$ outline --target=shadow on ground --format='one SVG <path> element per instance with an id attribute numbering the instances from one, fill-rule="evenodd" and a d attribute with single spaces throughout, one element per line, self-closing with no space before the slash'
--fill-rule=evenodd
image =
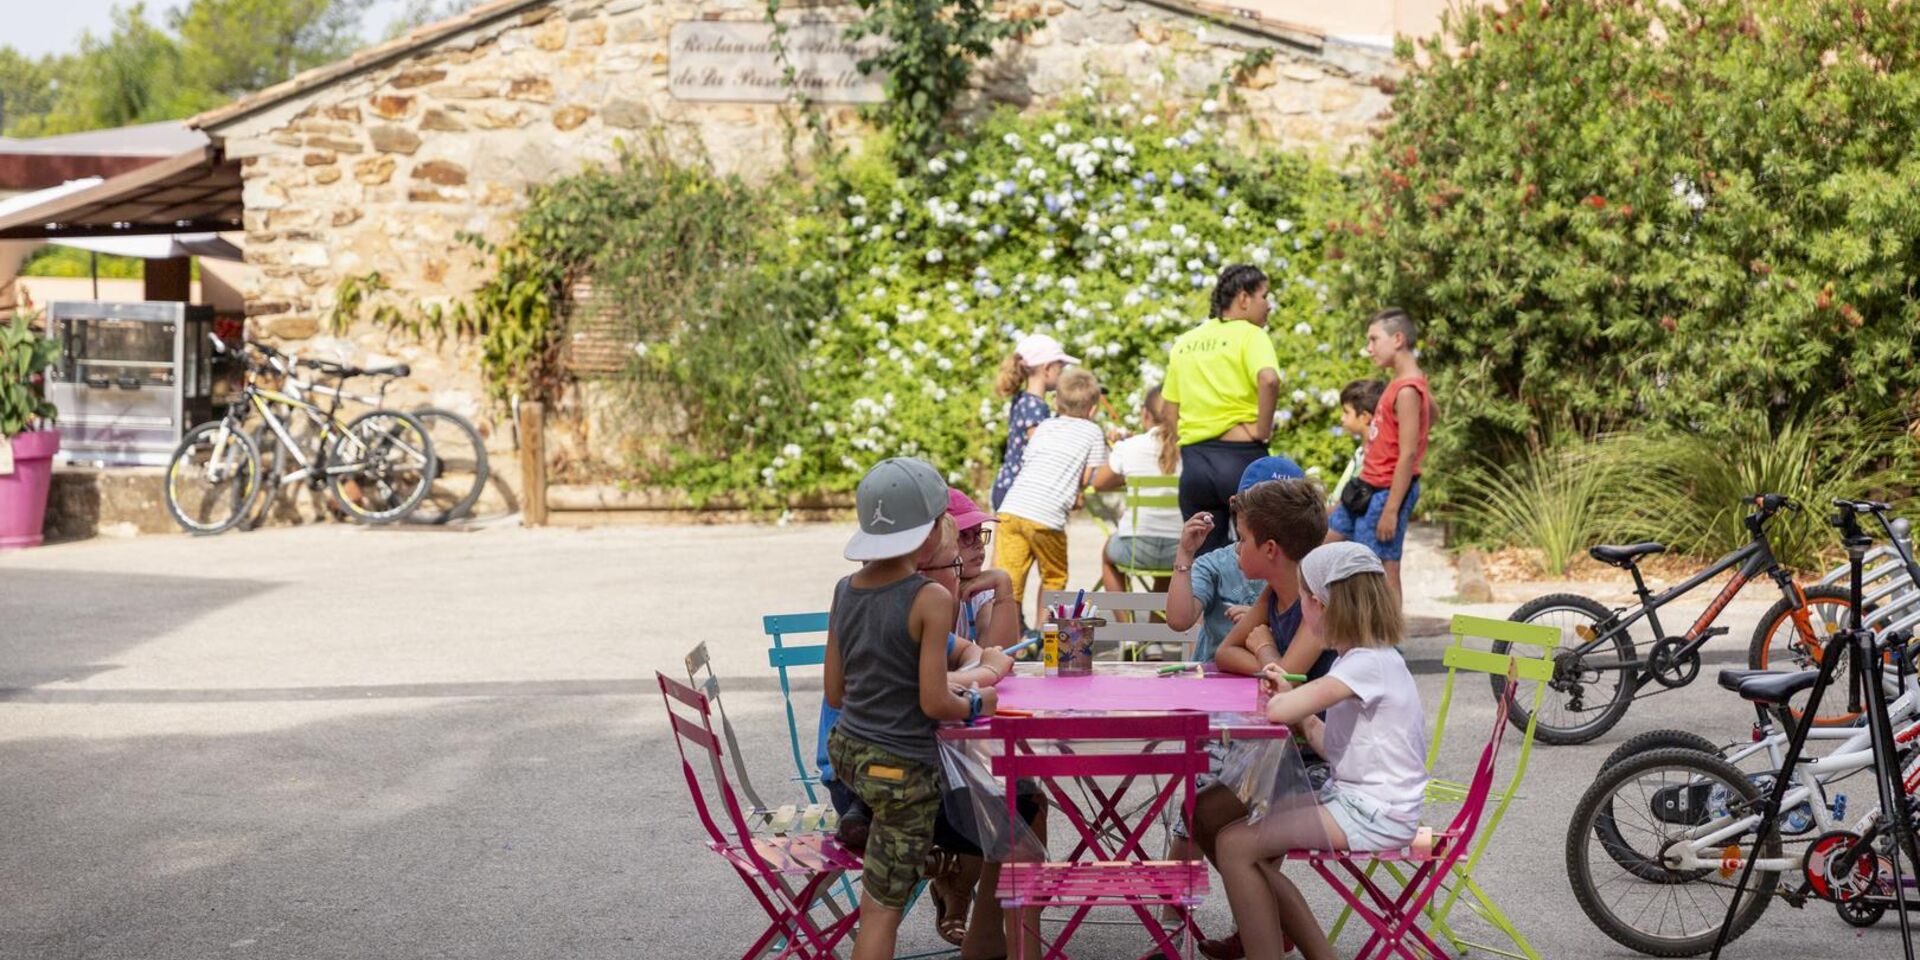
<path id="1" fill-rule="evenodd" d="M 0 645 L 0 702 L 27 688 L 60 681 L 74 682 L 117 668 L 113 657 L 241 600 L 279 587 L 264 581 L 9 568 L 0 587 Z"/>

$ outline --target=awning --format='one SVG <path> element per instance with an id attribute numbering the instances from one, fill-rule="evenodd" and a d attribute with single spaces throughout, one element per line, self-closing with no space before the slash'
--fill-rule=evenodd
<path id="1" fill-rule="evenodd" d="M 0 239 L 50 240 L 73 237 L 107 237 L 181 233 L 236 231 L 242 229 L 242 188 L 238 162 L 224 161 L 218 150 L 208 147 L 187 151 L 173 157 L 21 209 L 0 213 Z"/>
<path id="2" fill-rule="evenodd" d="M 209 233 L 79 238 L 58 239 L 50 242 L 56 245 L 113 255 L 146 259 L 165 259 L 192 257 L 243 262 L 244 254 L 241 249 L 217 234 Z"/>

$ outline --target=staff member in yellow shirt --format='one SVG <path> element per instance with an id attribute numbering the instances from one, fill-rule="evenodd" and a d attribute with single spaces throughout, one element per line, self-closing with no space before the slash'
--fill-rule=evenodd
<path id="1" fill-rule="evenodd" d="M 1175 429 L 1181 449 L 1179 500 L 1183 521 L 1203 512 L 1212 516 L 1213 528 L 1195 556 L 1202 555 L 1227 543 L 1230 524 L 1228 505 L 1246 465 L 1268 454 L 1279 387 L 1276 351 L 1265 327 L 1270 311 L 1268 278 L 1255 265 L 1233 264 L 1223 270 L 1212 293 L 1209 320 L 1174 341 L 1163 389 L 1166 429 Z"/>

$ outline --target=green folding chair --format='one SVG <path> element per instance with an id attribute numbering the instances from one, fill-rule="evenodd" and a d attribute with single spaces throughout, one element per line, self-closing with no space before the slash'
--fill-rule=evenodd
<path id="1" fill-rule="evenodd" d="M 1178 476 L 1127 476 L 1122 509 L 1131 517 L 1133 529 L 1138 529 L 1140 510 L 1150 508 L 1179 509 L 1178 488 L 1179 480 Z M 1170 580 L 1174 572 L 1169 568 L 1159 568 L 1140 563 L 1130 553 L 1127 562 L 1114 565 L 1122 574 L 1139 582 L 1141 591 L 1152 591 L 1155 580 Z"/>
<path id="2" fill-rule="evenodd" d="M 1489 798 L 1497 803 L 1481 823 L 1478 839 L 1468 856 L 1455 866 L 1445 899 L 1431 902 L 1424 912 L 1435 931 L 1459 951 L 1474 950 L 1520 960 L 1543 960 L 1473 877 L 1474 870 L 1524 778 L 1535 733 L 1535 724 L 1547 684 L 1554 676 L 1554 659 L 1561 633 L 1553 627 L 1456 614 L 1451 623 L 1452 640 L 1443 657 L 1447 675 L 1427 760 L 1429 772 L 1437 770 L 1455 683 L 1459 672 L 1507 677 L 1511 663 L 1520 681 L 1534 681 L 1533 702 L 1510 782 Z M 1463 905 L 1510 940 L 1513 950 L 1465 940 L 1446 922 L 1456 904 Z M 1435 776 L 1430 778 L 1425 797 L 1428 802 L 1457 804 L 1465 800 L 1468 784 Z M 1468 648 L 1464 641 L 1469 637 L 1512 644 L 1512 655 Z M 1397 864 L 1378 860 L 1366 870 L 1369 877 L 1382 868 L 1403 888 L 1408 878 Z M 1352 913 L 1350 908 L 1342 913 L 1328 936 L 1336 941 Z M 1519 682 L 1507 688 L 1509 696 L 1517 696 Z"/>

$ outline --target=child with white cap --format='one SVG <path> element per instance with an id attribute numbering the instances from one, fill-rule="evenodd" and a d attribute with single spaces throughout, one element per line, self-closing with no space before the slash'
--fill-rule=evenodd
<path id="1" fill-rule="evenodd" d="M 865 849 L 861 920 L 852 955 L 858 958 L 892 957 L 904 908 L 918 882 L 932 839 L 944 789 L 935 733 L 940 722 L 972 719 L 992 712 L 997 701 L 993 688 L 957 690 L 949 684 L 947 638 L 956 620 L 953 594 L 918 570 L 916 558 L 948 509 L 948 487 L 935 469 L 924 461 L 895 457 L 873 466 L 857 486 L 858 529 L 845 548 L 846 559 L 863 562 L 861 569 L 837 583 L 830 612 L 824 664 L 826 701 L 842 713 L 829 736 L 828 750 L 835 775 L 873 811 Z"/>
<path id="2" fill-rule="evenodd" d="M 1079 359 L 1066 353 L 1059 341 L 1045 333 L 1021 337 L 1012 353 L 1002 362 L 996 384 L 998 394 L 1010 399 L 1007 434 L 1002 464 L 991 491 L 990 506 L 997 511 L 1022 468 L 1027 442 L 1040 424 L 1054 416 L 1044 396 L 1055 389 L 1067 365 L 1080 363 Z"/>
<path id="3" fill-rule="evenodd" d="M 1332 777 L 1318 794 L 1317 821 L 1280 826 L 1239 822 L 1222 831 L 1217 841 L 1217 865 L 1250 959 L 1275 960 L 1282 956 L 1282 928 L 1309 960 L 1333 957 L 1331 947 L 1296 886 L 1267 861 L 1293 849 L 1394 850 L 1409 846 L 1418 831 L 1427 776 L 1425 764 L 1426 719 L 1417 687 L 1397 647 L 1405 632 L 1398 599 L 1389 589 L 1381 562 L 1370 549 L 1349 541 L 1314 548 L 1300 564 L 1302 628 L 1316 631 L 1339 655 L 1325 676 L 1292 688 L 1277 667 L 1269 667 L 1262 680 L 1275 690 L 1266 710 L 1271 722 L 1287 724 L 1331 763 Z"/>

